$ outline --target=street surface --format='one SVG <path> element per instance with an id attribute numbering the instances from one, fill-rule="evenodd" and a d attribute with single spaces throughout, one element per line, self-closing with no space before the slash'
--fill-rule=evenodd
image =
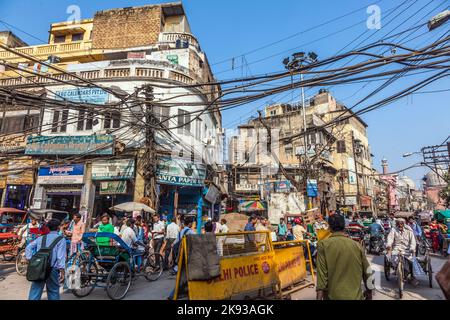
<path id="1" fill-rule="evenodd" d="M 127 295 L 125 300 L 165 300 L 173 288 L 175 281 L 175 277 L 166 272 L 162 276 L 157 282 L 148 282 L 143 278 L 139 278 L 133 282 Z M 14 264 L 10 263 L 0 264 L 0 300 L 23 300 L 27 299 L 30 284 L 25 278 L 18 275 L 15 270 Z M 376 272 L 379 285 L 374 296 L 374 300 L 393 300 L 397 299 L 396 282 L 393 276 L 390 282 L 386 281 L 383 271 L 383 256 L 368 256 L 369 260 Z M 409 284 L 405 284 L 404 300 L 444 300 L 443 294 L 435 280 L 433 282 L 433 288 L 429 288 L 428 281 L 428 276 L 418 278 L 420 282 L 419 286 L 415 288 Z M 291 295 L 291 300 L 315 300 L 315 290 L 312 288 L 306 288 Z M 97 288 L 87 297 L 82 300 L 109 300 L 105 290 L 101 288 Z M 445 258 L 437 256 L 432 256 L 432 264 L 434 275 L 441 269 L 446 260 Z M 78 299 L 69 292 L 62 294 L 61 298 L 64 300 L 76 300 Z M 47 299 L 45 292 L 42 299 Z"/>

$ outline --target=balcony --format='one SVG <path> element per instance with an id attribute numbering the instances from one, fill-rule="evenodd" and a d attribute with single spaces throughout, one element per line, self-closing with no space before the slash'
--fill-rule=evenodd
<path id="1" fill-rule="evenodd" d="M 198 41 L 193 35 L 189 33 L 169 32 L 164 32 L 159 34 L 159 42 L 163 44 L 170 43 L 171 43 L 175 44 L 177 40 L 182 40 L 187 41 L 190 45 L 194 46 L 197 50 L 200 50 L 199 42 Z"/>
<path id="2" fill-rule="evenodd" d="M 46 60 L 49 55 L 56 55 L 62 58 L 69 57 L 74 57 L 74 53 L 80 52 L 80 55 L 84 55 L 86 51 L 92 51 L 92 41 L 81 41 L 79 42 L 65 43 L 53 44 L 39 45 L 35 46 L 18 48 L 12 49 L 21 53 L 32 56 L 41 60 Z M 0 50 L 0 59 L 4 60 L 10 63 L 17 63 L 27 60 L 11 52 L 4 50 Z"/>

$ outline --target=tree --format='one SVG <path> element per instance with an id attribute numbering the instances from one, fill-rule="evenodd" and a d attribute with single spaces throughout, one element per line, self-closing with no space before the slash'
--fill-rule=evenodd
<path id="1" fill-rule="evenodd" d="M 444 177 L 444 180 L 446 185 L 441 191 L 439 195 L 445 202 L 446 207 L 450 207 L 450 173 L 446 173 Z"/>

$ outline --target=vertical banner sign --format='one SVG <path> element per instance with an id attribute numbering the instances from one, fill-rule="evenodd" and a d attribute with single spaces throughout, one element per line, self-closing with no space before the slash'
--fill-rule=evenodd
<path id="1" fill-rule="evenodd" d="M 349 172 L 348 174 L 349 184 L 356 185 L 357 181 L 356 183 L 357 176 L 356 178 L 356 170 L 355 161 L 353 158 L 349 157 L 348 160 L 348 168 Z"/>

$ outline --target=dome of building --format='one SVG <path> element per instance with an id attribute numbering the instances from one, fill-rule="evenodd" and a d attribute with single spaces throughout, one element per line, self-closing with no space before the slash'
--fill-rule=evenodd
<path id="1" fill-rule="evenodd" d="M 416 185 L 414 181 L 410 178 L 406 176 L 399 176 L 397 180 L 397 185 L 406 189 L 408 186 L 409 188 L 410 189 L 416 189 Z"/>
<path id="2" fill-rule="evenodd" d="M 444 176 L 445 172 L 445 171 L 443 168 L 439 167 L 438 166 L 437 171 L 439 174 L 439 175 L 435 172 L 433 171 L 429 171 L 425 176 L 425 180 L 424 178 L 427 187 L 436 187 L 441 186 L 445 184 L 444 181 L 438 175 Z"/>

